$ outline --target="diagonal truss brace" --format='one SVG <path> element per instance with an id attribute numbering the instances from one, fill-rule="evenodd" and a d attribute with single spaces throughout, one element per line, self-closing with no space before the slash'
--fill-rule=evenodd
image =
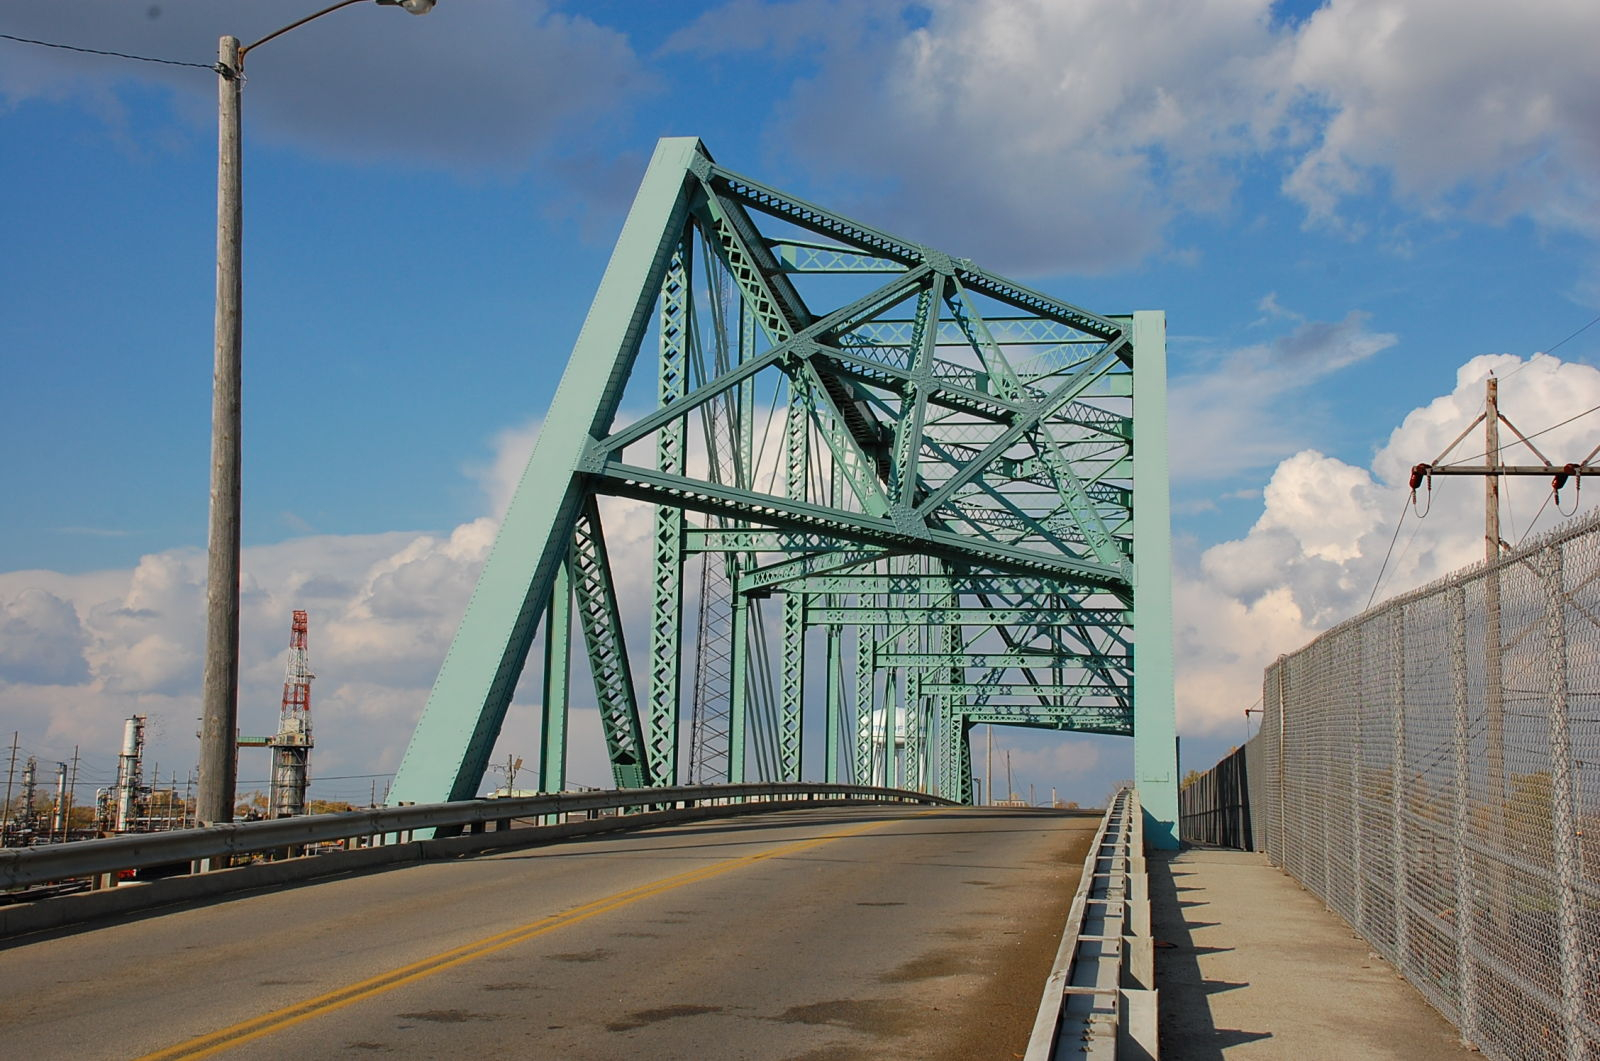
<path id="1" fill-rule="evenodd" d="M 601 720 L 616 785 L 620 788 L 645 787 L 651 783 L 651 772 L 645 760 L 643 734 L 617 600 L 595 501 L 592 497 L 587 500 L 575 528 L 572 553 L 573 586 L 579 620 L 584 633 L 599 702 Z"/>

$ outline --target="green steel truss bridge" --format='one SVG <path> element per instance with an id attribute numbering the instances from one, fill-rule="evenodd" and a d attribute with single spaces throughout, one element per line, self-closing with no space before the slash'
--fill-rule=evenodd
<path id="1" fill-rule="evenodd" d="M 541 789 L 563 789 L 569 707 L 597 704 L 616 786 L 631 787 L 812 778 L 928 790 L 965 802 L 974 798 L 968 732 L 975 722 L 1134 737 L 1136 774 L 1156 844 L 1175 845 L 1177 816 L 1163 314 L 1099 315 L 1004 279 L 963 260 L 856 222 L 720 167 L 694 137 L 659 142 L 490 555 L 395 779 L 390 801 L 426 803 L 474 796 L 533 648 L 540 641 L 543 685 L 523 689 L 542 714 Z M 573 657 L 593 680 L 592 696 L 575 691 Z"/>

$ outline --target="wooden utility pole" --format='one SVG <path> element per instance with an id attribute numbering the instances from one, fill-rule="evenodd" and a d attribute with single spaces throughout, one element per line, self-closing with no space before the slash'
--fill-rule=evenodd
<path id="1" fill-rule="evenodd" d="M 203 825 L 233 821 L 237 766 L 237 712 L 240 550 L 241 316 L 241 232 L 242 226 L 240 132 L 241 57 L 238 38 L 223 36 L 219 43 L 219 90 L 215 330 L 207 583 L 207 634 L 202 697 L 202 725 L 196 817 Z"/>
<path id="2" fill-rule="evenodd" d="M 1500 807 L 1505 800 L 1501 603 L 1500 573 L 1495 564 L 1501 556 L 1499 485 L 1502 466 L 1499 439 L 1498 379 L 1491 375 L 1486 381 L 1485 404 L 1485 455 L 1488 471 L 1485 477 L 1485 560 L 1490 565 L 1485 576 L 1486 650 L 1485 654 L 1487 767 L 1491 806 Z"/>
<path id="3" fill-rule="evenodd" d="M 4 837 L 12 819 L 12 812 L 11 803 L 16 761 L 20 731 L 14 731 L 13 743 L 11 751 L 6 790 L 5 803 L 0 819 L 0 846 L 3 846 Z"/>
<path id="4" fill-rule="evenodd" d="M 1488 567 L 1485 573 L 1485 616 L 1486 752 L 1489 793 L 1493 807 L 1503 808 L 1507 796 L 1504 753 L 1504 696 L 1502 666 L 1502 616 L 1500 572 L 1495 565 L 1505 548 L 1500 527 L 1500 479 L 1504 476 L 1551 476 L 1553 490 L 1558 491 L 1569 481 L 1598 470 L 1590 464 L 1600 453 L 1598 445 L 1581 462 L 1555 466 L 1498 408 L 1498 380 L 1492 375 L 1486 380 L 1484 411 L 1458 435 L 1434 461 L 1413 466 L 1410 482 L 1413 493 L 1425 479 L 1446 475 L 1476 475 L 1485 477 L 1484 555 Z M 1451 451 L 1480 423 L 1484 423 L 1484 464 L 1442 464 Z M 1541 464 L 1535 465 L 1507 465 L 1501 459 L 1500 427 L 1503 423 Z M 1497 819 L 1503 828 L 1503 814 L 1496 814 Z"/>
<path id="5" fill-rule="evenodd" d="M 75 789 L 77 781 L 80 756 L 80 746 L 74 745 L 74 753 L 71 761 L 70 776 L 66 793 L 66 812 L 64 820 L 66 827 L 64 839 L 70 838 L 71 814 L 75 797 Z"/>

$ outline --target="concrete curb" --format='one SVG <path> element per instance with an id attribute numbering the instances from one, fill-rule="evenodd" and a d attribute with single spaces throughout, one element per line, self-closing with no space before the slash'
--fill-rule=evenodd
<path id="1" fill-rule="evenodd" d="M 11 942 L 27 934 L 80 925 L 146 910 L 266 888 L 379 869 L 383 867 L 467 857 L 541 845 L 569 838 L 688 822 L 788 810 L 892 805 L 838 800 L 795 800 L 700 806 L 533 827 L 506 829 L 301 857 L 155 881 L 146 884 L 71 894 L 0 907 L 0 942 Z"/>

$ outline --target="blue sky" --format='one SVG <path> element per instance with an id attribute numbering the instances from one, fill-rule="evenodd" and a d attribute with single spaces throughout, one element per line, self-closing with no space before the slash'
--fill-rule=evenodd
<path id="1" fill-rule="evenodd" d="M 246 563 L 258 576 L 245 620 L 247 708 L 271 725 L 289 609 L 312 599 L 323 775 L 360 779 L 389 771 L 454 625 L 506 487 L 548 402 L 643 165 L 658 135 L 700 135 L 721 163 L 1106 313 L 1158 307 L 1169 314 L 1182 727 L 1197 762 L 1239 739 L 1262 664 L 1366 603 L 1403 502 L 1401 469 L 1434 456 L 1472 417 L 1489 367 L 1503 376 L 1506 412 L 1531 432 L 1600 404 L 1600 325 L 1531 362 L 1600 314 L 1600 79 L 1587 49 L 1600 27 L 1593 3 L 1468 0 L 1220 0 L 712 3 L 443 0 L 427 19 L 359 4 L 252 53 L 245 98 Z M 163 717 L 163 759 L 187 769 L 197 688 L 198 555 L 205 536 L 214 231 L 214 75 L 206 70 L 60 52 L 0 39 L 0 147 L 6 275 L 0 320 L 0 497 L 0 725 L 48 759 L 92 748 L 105 767 L 129 711 Z M 0 33 L 207 64 L 222 32 L 253 40 L 317 6 L 284 0 L 56 0 L 0 10 Z M 1473 487 L 1456 480 L 1429 522 L 1405 524 L 1381 594 L 1416 584 L 1479 556 Z M 1054 739 L 1017 745 L 1032 778 L 1093 801 L 1125 767 L 1120 744 Z M 1547 435 L 1557 460 L 1580 459 L 1600 438 L 1592 417 Z M 1520 537 L 1545 495 L 1530 481 L 1512 491 L 1510 519 Z"/>

